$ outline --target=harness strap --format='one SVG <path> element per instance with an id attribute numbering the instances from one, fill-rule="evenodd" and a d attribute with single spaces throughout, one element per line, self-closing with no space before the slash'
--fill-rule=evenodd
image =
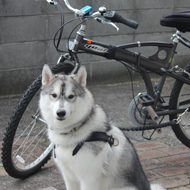
<path id="1" fill-rule="evenodd" d="M 73 151 L 72 156 L 76 155 L 85 142 L 90 142 L 99 141 L 108 142 L 110 146 L 113 146 L 114 142 L 114 138 L 113 137 L 108 135 L 104 132 L 93 132 L 86 140 L 79 143 L 77 145 Z"/>

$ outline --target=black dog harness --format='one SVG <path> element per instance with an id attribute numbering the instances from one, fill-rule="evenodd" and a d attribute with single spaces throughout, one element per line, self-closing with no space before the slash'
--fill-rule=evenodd
<path id="1" fill-rule="evenodd" d="M 113 137 L 108 135 L 104 132 L 93 132 L 86 140 L 79 143 L 77 145 L 73 151 L 72 155 L 74 155 L 72 156 L 76 155 L 85 142 L 89 142 L 98 141 L 108 142 L 111 147 L 113 147 L 111 146 L 117 146 L 119 143 L 118 139 L 114 138 Z M 114 140 L 118 141 L 117 142 L 117 144 L 116 145 L 114 144 Z"/>
<path id="2" fill-rule="evenodd" d="M 113 138 L 113 137 L 108 135 L 104 132 L 93 132 L 87 139 L 77 144 L 77 145 L 73 151 L 72 154 L 72 156 L 75 156 L 81 148 L 85 142 L 89 142 L 100 141 L 110 143 L 108 144 L 112 147 L 113 146 L 118 146 L 119 144 L 119 140 L 117 138 Z M 54 146 L 53 153 L 53 157 L 56 158 L 55 150 L 57 146 L 55 144 Z M 116 144 L 114 144 L 114 143 L 116 139 Z"/>

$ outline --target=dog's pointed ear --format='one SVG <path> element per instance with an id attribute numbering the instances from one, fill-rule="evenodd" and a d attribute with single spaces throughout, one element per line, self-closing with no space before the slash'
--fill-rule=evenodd
<path id="1" fill-rule="evenodd" d="M 81 66 L 78 71 L 75 77 L 75 79 L 78 83 L 79 84 L 84 87 L 86 86 L 87 74 L 87 72 L 85 66 Z"/>
<path id="2" fill-rule="evenodd" d="M 42 71 L 42 85 L 46 85 L 47 84 L 52 80 L 54 76 L 50 68 L 47 64 L 45 64 Z"/>

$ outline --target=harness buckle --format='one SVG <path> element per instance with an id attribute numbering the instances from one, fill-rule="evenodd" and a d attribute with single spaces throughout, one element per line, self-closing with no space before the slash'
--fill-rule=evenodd
<path id="1" fill-rule="evenodd" d="M 119 145 L 119 140 L 116 138 L 114 138 L 110 136 L 109 138 L 108 136 L 108 144 L 109 142 L 110 146 L 114 146 L 115 147 Z M 116 144 L 113 143 L 116 141 Z M 114 140 L 115 140 L 115 141 L 114 142 Z"/>
<path id="2" fill-rule="evenodd" d="M 115 147 L 119 145 L 119 140 L 116 138 L 112 138 L 115 140 L 117 140 L 115 141 L 118 143 L 111 145 Z"/>

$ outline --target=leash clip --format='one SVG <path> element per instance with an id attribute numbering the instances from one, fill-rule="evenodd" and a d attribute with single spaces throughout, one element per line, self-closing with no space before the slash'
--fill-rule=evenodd
<path id="1" fill-rule="evenodd" d="M 175 122 L 176 120 L 176 124 L 179 124 L 182 120 L 185 114 L 187 114 L 187 113 L 189 110 L 189 108 L 186 108 L 186 109 L 183 113 L 179 115 L 177 119 L 174 119 Z"/>

